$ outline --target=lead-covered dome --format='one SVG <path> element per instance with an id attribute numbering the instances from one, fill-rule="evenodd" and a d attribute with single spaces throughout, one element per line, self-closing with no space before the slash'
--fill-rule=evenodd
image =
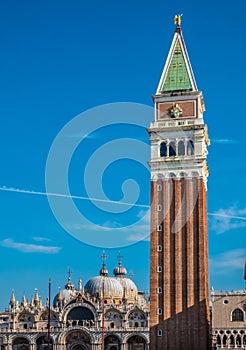
<path id="1" fill-rule="evenodd" d="M 90 294 L 91 297 L 95 297 L 100 298 L 104 297 L 106 299 L 122 299 L 123 297 L 123 288 L 121 284 L 118 280 L 113 277 L 109 277 L 108 275 L 108 271 L 105 265 L 105 262 L 103 262 L 102 267 L 100 271 L 100 276 L 97 276 L 90 279 L 86 284 L 84 288 L 85 292 Z M 105 258 L 105 255 L 102 256 Z"/>
<path id="2" fill-rule="evenodd" d="M 92 297 L 102 297 L 103 290 L 104 288 L 104 298 L 109 299 L 122 299 L 123 295 L 123 288 L 121 284 L 118 280 L 113 277 L 103 276 L 97 276 L 92 278 L 86 283 L 86 284 L 84 288 L 85 292 L 89 293 Z M 104 282 L 104 287 L 103 285 Z"/>
<path id="3" fill-rule="evenodd" d="M 113 272 L 115 276 L 115 278 L 121 285 L 123 289 L 123 297 L 127 299 L 132 302 L 137 299 L 138 295 L 138 291 L 136 286 L 134 282 L 129 278 L 126 277 L 127 271 L 122 265 L 121 258 L 120 254 L 118 257 L 118 266 L 114 268 Z"/>
<path id="4" fill-rule="evenodd" d="M 59 303 L 64 303 L 70 300 L 74 297 L 75 297 L 76 293 L 75 288 L 74 290 L 74 285 L 71 281 L 71 273 L 69 269 L 68 276 L 68 280 L 65 286 L 65 289 L 59 291 L 59 292 L 55 297 L 53 301 L 53 305 L 55 308 L 58 304 Z"/>

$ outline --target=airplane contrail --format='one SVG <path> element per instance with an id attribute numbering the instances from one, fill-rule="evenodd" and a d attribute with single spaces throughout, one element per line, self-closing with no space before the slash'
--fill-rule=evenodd
<path id="1" fill-rule="evenodd" d="M 2 186 L 1 188 L 0 186 L 0 191 L 13 192 L 20 193 L 37 195 L 46 196 L 50 196 L 68 198 L 83 200 L 96 201 L 100 202 L 111 203 L 120 205 L 133 206 L 150 209 L 150 205 L 131 203 L 115 201 L 108 199 L 102 199 L 89 197 L 73 195 L 70 195 L 58 193 L 52 193 L 37 191 L 27 190 L 23 189 L 19 189 L 11 187 Z M 246 217 L 230 215 L 226 214 L 212 213 L 208 213 L 209 216 L 224 217 L 233 219 L 246 220 Z"/>
<path id="2" fill-rule="evenodd" d="M 235 219 L 246 220 L 246 217 L 237 216 L 225 214 L 213 213 L 208 213 L 208 215 L 213 216 L 221 217 L 225 217 Z"/>
<path id="3" fill-rule="evenodd" d="M 38 195 L 45 196 L 50 196 L 68 198 L 83 200 L 95 201 L 102 202 L 117 204 L 119 205 L 134 206 L 145 208 L 149 208 L 150 206 L 148 205 L 132 203 L 123 202 L 110 200 L 111 199 L 102 199 L 90 197 L 71 195 L 64 194 L 58 193 L 52 193 L 37 191 L 27 190 L 23 189 L 19 189 L 11 187 L 7 187 L 3 186 L 4 187 L 0 187 L 0 191 L 13 192 L 28 194 Z"/>

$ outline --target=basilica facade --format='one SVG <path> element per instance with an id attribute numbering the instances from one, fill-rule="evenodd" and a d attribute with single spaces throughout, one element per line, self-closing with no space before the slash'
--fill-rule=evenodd
<path id="1" fill-rule="evenodd" d="M 24 296 L 19 304 L 16 300 L 13 292 L 11 297 L 8 311 L 0 313 L 0 350 L 7 350 L 44 350 L 48 349 L 57 350 L 97 350 L 101 349 L 110 350 L 147 350 L 149 342 L 148 327 L 149 307 L 143 293 L 139 292 L 134 282 L 126 276 L 127 272 L 120 262 L 113 272 L 114 276 L 110 277 L 104 262 L 98 276 L 93 277 L 83 286 L 80 279 L 76 288 L 72 282 L 70 273 L 64 289 L 59 291 L 51 306 L 47 297 L 46 305 L 43 305 L 37 290 L 34 297 L 28 302 Z"/>

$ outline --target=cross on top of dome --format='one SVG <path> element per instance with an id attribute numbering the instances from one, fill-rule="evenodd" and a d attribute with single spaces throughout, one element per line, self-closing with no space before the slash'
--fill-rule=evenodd
<path id="1" fill-rule="evenodd" d="M 108 269 L 107 271 L 105 260 L 106 262 L 107 257 L 105 253 L 105 252 L 104 250 L 101 256 L 102 262 L 102 268 L 100 270 L 100 276 L 108 276 Z"/>
<path id="2" fill-rule="evenodd" d="M 127 270 L 122 266 L 122 254 L 121 256 L 120 251 L 117 257 L 118 259 L 118 266 L 114 268 L 113 272 L 116 277 L 119 276 L 125 276 L 127 274 Z"/>
<path id="3" fill-rule="evenodd" d="M 74 289 L 74 285 L 71 281 L 71 272 L 70 267 L 67 272 L 68 276 L 68 280 L 65 286 L 65 289 L 69 290 L 70 289 Z"/>

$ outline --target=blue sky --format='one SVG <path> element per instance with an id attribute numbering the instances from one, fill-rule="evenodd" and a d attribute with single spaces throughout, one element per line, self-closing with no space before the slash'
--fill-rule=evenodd
<path id="1" fill-rule="evenodd" d="M 245 231 L 246 227 L 245 176 L 245 119 L 244 96 L 246 72 L 244 68 L 245 47 L 244 0 L 236 0 L 233 4 L 217 1 L 198 2 L 130 1 L 121 2 L 109 1 L 23 1 L 11 0 L 0 3 L 0 68 L 1 162 L 0 185 L 26 191 L 0 191 L 1 214 L 0 229 L 1 282 L 0 309 L 6 308 L 13 288 L 19 301 L 23 292 L 29 300 L 36 287 L 45 301 L 48 280 L 51 276 L 53 296 L 65 283 L 67 278 L 66 271 L 71 267 L 74 284 L 81 277 L 84 283 L 91 277 L 98 274 L 101 264 L 102 247 L 90 246 L 71 236 L 56 220 L 45 195 L 45 176 L 46 162 L 52 143 L 62 128 L 82 112 L 94 126 L 93 114 L 87 110 L 101 105 L 122 102 L 134 103 L 152 107 L 152 96 L 156 90 L 174 32 L 173 15 L 183 12 L 182 23 L 184 37 L 198 86 L 203 91 L 206 107 L 205 120 L 208 125 L 211 142 L 208 159 L 210 171 L 208 191 L 210 274 L 210 284 L 217 290 L 244 289 L 243 270 L 246 250 Z M 140 190 L 136 205 L 123 213 L 106 214 L 89 201 L 78 198 L 73 200 L 79 210 L 85 214 L 90 224 L 82 227 L 76 222 L 69 222 L 70 228 L 84 233 L 90 239 L 98 229 L 93 223 L 108 228 L 117 236 L 119 227 L 137 224 L 128 230 L 133 237 L 128 246 L 106 249 L 108 269 L 111 273 L 117 262 L 117 254 L 120 249 L 124 264 L 141 290 L 148 290 L 149 243 L 147 239 L 131 245 L 148 231 L 148 217 L 138 223 L 139 218 L 147 213 L 149 201 L 149 174 L 144 164 L 144 157 L 137 162 L 125 158 L 118 161 L 119 153 L 126 148 L 114 147 L 113 140 L 134 139 L 144 148 L 148 143 L 148 136 L 144 128 L 152 118 L 148 111 L 140 127 L 132 125 L 128 127 L 116 119 L 116 125 L 98 128 L 85 139 L 85 129 L 68 134 L 71 142 L 83 141 L 76 149 L 69 165 L 69 186 L 72 196 L 86 197 L 83 178 L 86 165 L 98 148 L 110 143 L 114 150 L 112 153 L 116 160 L 106 168 L 101 180 L 105 194 L 111 201 L 119 201 L 123 199 L 122 183 L 132 177 L 139 185 L 130 183 L 134 191 L 127 192 L 129 183 L 125 183 L 127 198 L 131 203 Z M 92 176 L 96 175 L 100 157 L 93 161 L 90 171 Z M 117 204 L 109 203 L 107 209 L 119 208 Z M 61 204 L 66 216 L 66 199 Z M 55 184 L 59 189 L 60 180 L 59 175 Z"/>

